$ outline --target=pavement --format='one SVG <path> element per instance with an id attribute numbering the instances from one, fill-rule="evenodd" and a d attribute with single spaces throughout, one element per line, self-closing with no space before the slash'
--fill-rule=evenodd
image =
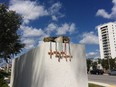
<path id="1" fill-rule="evenodd" d="M 116 87 L 116 76 L 102 75 L 88 75 L 89 84 L 90 83 L 101 85 L 105 87 Z"/>
<path id="2" fill-rule="evenodd" d="M 88 81 L 88 83 L 94 84 L 106 87 L 116 87 L 115 85 L 112 85 L 104 83 L 91 81 Z"/>

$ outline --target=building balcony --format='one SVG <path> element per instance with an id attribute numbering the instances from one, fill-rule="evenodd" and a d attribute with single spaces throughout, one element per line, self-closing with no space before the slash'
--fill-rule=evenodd
<path id="1" fill-rule="evenodd" d="M 102 39 L 106 39 L 110 37 L 108 35 L 104 35 L 103 34 Z"/>
<path id="2" fill-rule="evenodd" d="M 106 35 L 109 33 L 106 31 L 100 33 L 103 35 L 107 34 Z"/>

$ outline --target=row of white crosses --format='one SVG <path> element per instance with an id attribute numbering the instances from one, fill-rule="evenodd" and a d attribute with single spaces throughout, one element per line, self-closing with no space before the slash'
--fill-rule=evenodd
<path id="1" fill-rule="evenodd" d="M 71 61 L 72 57 L 71 53 L 70 50 L 71 52 L 70 47 L 70 42 L 69 41 L 65 41 L 62 39 L 64 39 L 61 35 L 59 38 L 58 36 L 55 40 L 55 51 L 52 50 L 52 43 L 50 40 L 50 52 L 47 53 L 49 54 L 51 59 L 52 59 L 52 55 L 55 55 L 56 58 L 58 58 L 58 62 L 60 62 L 60 59 L 65 58 L 67 62 L 69 58 L 69 61 Z M 69 52 L 67 52 L 68 49 Z M 64 45 L 64 50 L 63 48 Z"/>

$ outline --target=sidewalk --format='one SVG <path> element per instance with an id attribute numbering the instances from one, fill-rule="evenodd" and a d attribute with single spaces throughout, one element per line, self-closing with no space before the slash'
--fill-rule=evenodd
<path id="1" fill-rule="evenodd" d="M 114 86 L 109 84 L 97 82 L 92 81 L 88 81 L 88 83 L 90 83 L 103 86 L 106 87 L 116 87 L 116 86 Z"/>

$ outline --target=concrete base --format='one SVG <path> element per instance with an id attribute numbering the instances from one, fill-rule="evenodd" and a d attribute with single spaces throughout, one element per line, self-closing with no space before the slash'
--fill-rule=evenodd
<path id="1" fill-rule="evenodd" d="M 12 70 L 11 87 L 88 87 L 88 80 L 87 75 L 86 62 L 85 53 L 85 49 L 83 45 L 71 44 L 71 53 L 73 57 L 71 61 L 66 62 L 66 61 L 63 57 L 60 62 L 58 62 L 58 58 L 55 57 L 55 55 L 51 57 L 53 58 L 51 60 L 49 54 L 48 56 L 49 48 L 50 44 L 48 43 L 43 43 L 38 47 L 21 56 L 21 57 L 14 60 Z M 55 43 L 52 43 L 53 48 L 51 49 L 55 50 Z"/>

